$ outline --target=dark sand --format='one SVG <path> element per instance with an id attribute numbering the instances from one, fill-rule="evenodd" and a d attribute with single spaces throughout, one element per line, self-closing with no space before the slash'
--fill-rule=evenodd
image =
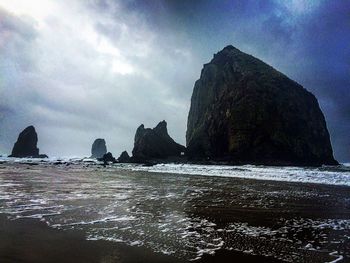
<path id="1" fill-rule="evenodd" d="M 33 219 L 28 219 L 8 220 L 5 215 L 0 215 L 0 262 L 34 262 L 38 263 L 43 262 L 48 262 L 52 263 L 61 262 L 101 262 L 105 263 L 112 262 L 178 262 L 178 260 L 171 257 L 155 253 L 145 248 L 128 246 L 123 244 L 105 241 L 87 241 L 83 233 L 77 230 L 65 231 L 50 228 L 40 221 Z"/>
<path id="2" fill-rule="evenodd" d="M 118 262 L 182 262 L 189 257 L 180 252 L 199 246 L 202 240 L 210 243 L 218 237 L 226 244 L 213 255 L 204 254 L 198 262 L 282 262 L 275 258 L 287 258 L 291 262 L 330 262 L 339 259 L 338 263 L 349 262 L 350 242 L 349 222 L 350 214 L 350 187 L 343 186 L 306 184 L 218 177 L 160 174 L 126 171 L 108 168 L 74 166 L 66 167 L 14 165 L 0 165 L 0 180 L 3 198 L 0 203 L 0 262 L 43 262 L 47 263 L 64 262 L 97 262 L 101 263 Z M 87 233 L 93 231 L 106 237 L 120 236 L 128 240 L 141 240 L 145 246 L 131 246 L 124 243 L 108 241 L 87 241 Z M 92 224 L 78 224 L 71 228 L 63 225 L 68 222 L 92 221 L 110 216 L 106 208 L 112 209 L 112 215 L 135 216 L 135 221 L 98 221 Z M 184 229 L 188 226 L 175 221 L 182 218 L 189 218 L 193 221 L 186 233 L 194 232 L 201 235 L 200 239 L 194 239 L 178 230 L 178 225 Z M 161 251 L 150 248 L 154 244 L 165 244 L 176 251 L 171 257 L 154 251 Z M 199 227 L 192 229 L 198 222 L 197 218 L 215 223 L 214 227 L 207 226 L 202 222 Z M 171 223 L 167 228 L 171 235 L 163 234 L 161 224 Z M 319 224 L 333 224 L 332 218 L 338 223 L 333 227 L 319 228 Z M 42 220 L 22 217 L 45 214 Z M 48 202 L 43 204 L 31 201 L 33 199 L 40 201 L 42 198 Z M 338 255 L 332 252 L 337 251 L 345 257 L 341 261 Z M 254 256 L 251 251 L 260 255 L 271 255 L 274 257 Z M 61 228 L 52 228 L 57 223 L 63 224 Z M 50 209 L 54 205 L 63 205 L 64 209 L 57 207 Z M 129 226 L 131 230 L 121 231 L 125 226 Z M 229 225 L 237 223 L 238 230 Z M 99 228 L 107 228 L 109 232 L 104 232 Z M 285 225 L 287 229 L 286 234 L 282 230 Z M 17 215 L 22 218 L 13 220 Z M 106 214 L 99 215 L 100 210 Z M 270 235 L 275 229 L 277 233 Z M 145 232 L 143 236 L 137 232 Z M 12 215 L 5 214 L 8 210 Z M 259 232 L 256 236 L 253 231 Z M 266 230 L 266 234 L 260 232 Z"/>
<path id="3" fill-rule="evenodd" d="M 104 241 L 86 241 L 84 234 L 80 231 L 75 230 L 69 231 L 63 231 L 50 228 L 44 223 L 34 219 L 28 219 L 8 220 L 6 215 L 0 215 L 0 263 L 42 263 L 63 263 L 61 262 L 70 263 L 86 262 L 97 263 L 112 263 L 116 262 L 131 263 L 143 262 L 141 263 L 174 262 L 185 262 L 176 258 L 153 252 L 149 249 L 142 247 L 134 247 L 119 243 Z M 224 250 L 219 250 L 214 256 L 206 255 L 200 260 L 195 262 L 271 262 L 282 262 L 277 260 L 265 257 L 249 255 L 243 253 Z"/>

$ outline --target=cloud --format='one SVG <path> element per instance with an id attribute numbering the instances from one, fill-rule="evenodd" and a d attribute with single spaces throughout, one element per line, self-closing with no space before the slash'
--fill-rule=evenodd
<path id="1" fill-rule="evenodd" d="M 179 141 L 184 143 L 184 132 L 189 104 L 182 101 L 183 97 L 174 95 L 183 80 L 178 74 L 191 71 L 192 58 L 189 51 L 181 49 L 181 45 L 158 42 L 159 38 L 137 17 L 125 16 L 117 4 L 110 1 L 108 10 L 97 12 L 97 6 L 90 2 L 88 6 L 83 2 L 77 2 L 73 5 L 63 0 L 60 6 L 37 21 L 33 18 L 32 23 L 22 20 L 32 14 L 17 15 L 3 10 L 1 35 L 10 35 L 7 41 L 11 46 L 2 47 L 1 52 L 4 59 L 1 65 L 3 76 L 1 87 L 2 98 L 1 105 L 13 114 L 3 114 L 1 121 L 2 130 L 1 147 L 2 152 L 9 152 L 18 132 L 27 125 L 34 124 L 39 131 L 39 145 L 42 151 L 51 155 L 88 155 L 92 141 L 97 137 L 105 137 L 110 150 L 117 154 L 125 149 L 131 150 L 135 130 L 142 122 L 151 127 L 164 118 L 169 120 L 170 133 Z M 17 67 L 25 62 L 27 67 Z M 181 66 L 185 60 L 189 64 Z M 174 61 L 175 56 L 180 60 Z M 190 99 L 187 94 L 186 101 Z"/>
<path id="2" fill-rule="evenodd" d="M 116 154 L 125 149 L 131 151 L 135 129 L 142 123 L 153 128 L 159 120 L 167 119 L 170 134 L 181 143 L 185 143 L 185 132 L 190 99 L 194 82 L 198 78 L 203 64 L 208 62 L 215 53 L 226 45 L 231 44 L 265 61 L 297 81 L 316 95 L 326 116 L 337 158 L 349 160 L 350 139 L 346 134 L 350 127 L 349 92 L 350 77 L 349 70 L 350 58 L 348 45 L 350 38 L 348 17 L 350 5 L 342 1 L 286 1 L 278 0 L 256 1 L 215 1 L 135 0 L 119 1 L 105 0 L 45 1 L 45 5 L 41 7 L 42 1 L 32 0 L 30 7 L 25 0 L 0 0 L 0 7 L 0 125 L 0 152 L 9 153 L 19 131 L 29 124 L 34 124 L 39 132 L 39 145 L 42 151 L 51 155 L 89 155 L 91 143 L 96 137 L 105 137 L 109 150 Z"/>

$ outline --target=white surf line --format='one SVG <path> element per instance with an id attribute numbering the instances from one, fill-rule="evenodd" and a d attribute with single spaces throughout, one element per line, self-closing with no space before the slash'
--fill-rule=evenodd
<path id="1" fill-rule="evenodd" d="M 290 167 L 270 167 L 248 166 L 212 166 L 165 164 L 161 165 L 156 165 L 152 167 L 132 167 L 131 170 L 136 171 L 142 171 L 160 173 L 191 175 L 211 176 L 224 177 L 237 178 L 258 180 L 279 181 L 288 182 L 309 183 L 344 186 L 350 186 L 350 172 L 346 172 L 342 171 L 336 172 L 331 171 L 306 168 Z"/>
<path id="2" fill-rule="evenodd" d="M 345 258 L 341 255 L 338 255 L 338 251 L 334 251 L 334 252 L 329 253 L 329 255 L 334 256 L 338 256 L 338 258 L 332 261 L 326 263 L 335 263 L 343 260 Z"/>

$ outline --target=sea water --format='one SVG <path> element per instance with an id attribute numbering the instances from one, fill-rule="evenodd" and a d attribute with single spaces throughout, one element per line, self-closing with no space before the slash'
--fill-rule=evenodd
<path id="1" fill-rule="evenodd" d="M 181 259 L 194 260 L 201 258 L 205 254 L 213 254 L 220 249 L 240 251 L 245 253 L 269 256 L 291 262 L 302 261 L 324 262 L 350 258 L 350 168 L 346 166 L 312 168 L 247 166 L 214 166 L 179 164 L 162 164 L 149 167 L 138 165 L 115 165 L 104 167 L 93 160 L 60 160 L 58 165 L 58 160 L 29 160 L 4 158 L 0 167 L 0 212 L 8 215 L 11 220 L 22 218 L 35 218 L 44 222 L 51 227 L 61 229 L 79 229 L 85 231 L 87 240 L 106 240 L 126 243 L 133 246 L 146 246 L 157 252 L 173 255 Z"/>

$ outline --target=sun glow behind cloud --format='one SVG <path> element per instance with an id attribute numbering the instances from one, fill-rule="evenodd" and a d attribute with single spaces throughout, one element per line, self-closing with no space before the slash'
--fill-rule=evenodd
<path id="1" fill-rule="evenodd" d="M 15 15 L 20 16 L 28 16 L 36 20 L 39 24 L 39 25 L 43 23 L 46 17 L 54 13 L 56 8 L 56 5 L 54 1 L 32 0 L 0 0 L 0 5 L 1 7 Z"/>
<path id="2" fill-rule="evenodd" d="M 122 54 L 120 50 L 115 43 L 113 43 L 105 37 L 97 32 L 95 29 L 87 9 L 81 8 L 82 6 L 76 4 L 79 2 L 73 1 L 67 6 L 68 2 L 62 1 L 59 2 L 51 0 L 0 0 L 0 7 L 17 16 L 33 19 L 36 29 L 37 29 L 41 39 L 49 38 L 51 34 L 55 34 L 52 31 L 52 25 L 56 24 L 56 30 L 61 32 L 55 32 L 66 36 L 71 35 L 72 41 L 76 43 L 78 39 L 91 47 L 92 51 L 108 57 L 111 63 L 101 63 L 105 65 L 111 64 L 110 71 L 113 73 L 125 75 L 126 74 L 130 74 L 134 72 L 134 68 Z M 124 24 L 124 30 L 128 30 L 126 26 Z M 58 41 L 55 45 L 61 45 Z"/>
<path id="3" fill-rule="evenodd" d="M 157 43 L 156 36 L 138 16 L 125 16 L 117 2 L 111 1 L 112 8 L 99 13 L 95 1 L 11 0 L 0 0 L 0 11 L 3 10 L 5 25 L 1 32 L 1 16 L 0 20 L 0 38 L 7 34 L 5 43 L 0 48 L 0 55 L 5 58 L 0 63 L 0 67 L 5 78 L 0 86 L 3 97 L 0 102 L 0 106 L 15 114 L 3 114 L 0 124 L 12 128 L 1 135 L 7 137 L 9 148 L 17 132 L 27 125 L 34 124 L 40 134 L 39 145 L 43 152 L 52 155 L 84 154 L 89 152 L 90 143 L 97 137 L 104 137 L 115 154 L 126 149 L 130 151 L 135 129 L 142 123 L 148 126 L 154 126 L 159 120 L 174 118 L 169 123 L 169 130 L 182 124 L 184 130 L 188 104 L 181 103 L 178 98 L 173 98 L 174 84 L 167 81 L 174 76 L 171 69 L 179 67 L 182 62 L 173 61 L 172 54 L 162 51 L 169 45 Z M 177 130 L 174 138 L 184 144 L 184 132 Z M 23 34 L 23 25 L 26 32 L 31 29 L 32 35 Z M 0 141 L 0 152 L 7 153 L 9 149 L 4 151 Z M 175 101 L 170 106 L 167 101 Z M 177 49 L 181 51 L 181 46 L 177 45 Z M 52 140 L 53 132 L 56 139 Z"/>

